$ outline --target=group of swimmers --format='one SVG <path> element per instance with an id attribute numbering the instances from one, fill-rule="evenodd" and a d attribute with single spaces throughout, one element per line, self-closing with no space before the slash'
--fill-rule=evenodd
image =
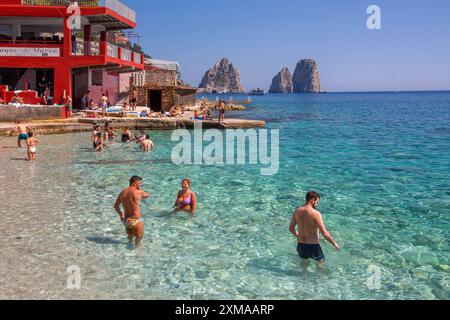
<path id="1" fill-rule="evenodd" d="M 101 126 L 95 124 L 91 138 L 92 144 L 93 142 L 93 147 L 96 151 L 101 152 L 105 150 L 105 141 L 114 141 L 117 136 L 115 132 L 115 128 L 109 125 L 109 122 L 106 122 L 103 131 L 101 131 Z M 133 140 L 139 145 L 140 149 L 146 152 L 154 151 L 154 143 L 151 139 L 150 136 L 143 131 L 139 134 L 132 135 L 131 130 L 127 127 L 122 130 L 121 137 L 121 142 L 126 143 L 133 141 Z"/>
<path id="2" fill-rule="evenodd" d="M 304 263 L 303 267 L 307 267 L 306 262 L 311 259 L 317 262 L 320 267 L 324 266 L 325 257 L 320 242 L 319 233 L 338 251 L 342 249 L 334 239 L 326 227 L 321 213 L 317 210 L 320 200 L 320 195 L 315 192 L 308 192 L 305 204 L 296 210 L 292 217 L 289 230 L 297 240 L 297 253 Z M 124 224 L 129 241 L 137 248 L 141 248 L 144 235 L 144 224 L 140 208 L 141 199 L 149 198 L 150 194 L 142 190 L 142 177 L 135 176 L 130 179 L 130 186 L 122 191 L 115 202 L 114 207 L 120 217 L 120 221 Z M 194 215 L 197 208 L 197 194 L 191 190 L 191 183 L 190 179 L 183 179 L 181 189 L 173 206 L 173 213 L 182 211 Z M 17 127 L 9 134 L 19 131 L 18 148 L 22 147 L 21 142 L 26 140 L 28 160 L 36 160 L 36 148 L 39 142 L 29 127 L 17 120 Z M 100 130 L 100 126 L 96 125 L 92 136 L 93 147 L 98 151 L 104 151 L 104 140 L 114 140 L 115 136 L 113 127 L 106 123 L 103 134 Z M 154 145 L 149 136 L 142 132 L 133 136 L 135 142 L 145 151 L 153 151 Z M 125 128 L 122 133 L 122 141 L 130 143 L 133 139 L 129 128 Z M 122 205 L 124 212 L 120 209 Z"/>
<path id="3" fill-rule="evenodd" d="M 130 180 L 130 186 L 122 191 L 117 198 L 114 207 L 119 216 L 121 221 L 124 225 L 129 242 L 135 246 L 135 248 L 141 248 L 144 235 L 144 223 L 140 208 L 140 203 L 142 199 L 146 199 L 150 197 L 149 193 L 142 190 L 142 185 L 143 179 L 138 176 L 133 176 Z M 184 212 L 194 215 L 197 208 L 197 198 L 196 193 L 191 190 L 191 181 L 188 179 L 184 179 L 181 185 L 182 189 L 178 192 L 176 200 L 173 206 L 173 213 Z M 124 211 L 122 212 L 121 206 L 123 207 Z"/>
<path id="4" fill-rule="evenodd" d="M 296 210 L 292 217 L 289 230 L 297 240 L 297 252 L 302 261 L 302 267 L 307 268 L 309 260 L 313 260 L 317 262 L 319 267 L 324 267 L 325 257 L 320 243 L 319 232 L 337 251 L 341 250 L 340 246 L 334 239 L 326 227 L 321 213 L 317 210 L 320 200 L 320 195 L 315 192 L 308 192 L 306 196 L 306 201 L 304 205 Z M 144 223 L 140 208 L 141 199 L 146 199 L 150 197 L 149 193 L 142 190 L 142 178 L 134 175 L 130 180 L 130 186 L 122 191 L 119 195 L 113 207 L 119 215 L 121 221 L 125 226 L 127 236 L 130 243 L 134 243 L 136 248 L 142 247 L 142 242 L 144 235 Z M 178 192 L 176 201 L 173 206 L 173 213 L 182 211 L 194 215 L 197 208 L 197 198 L 196 193 L 191 190 L 191 182 L 188 178 L 182 181 L 182 189 Z M 124 211 L 120 210 L 122 205 Z"/>
<path id="5" fill-rule="evenodd" d="M 27 156 L 29 161 L 33 161 L 37 159 L 36 158 L 37 147 L 39 144 L 39 139 L 36 138 L 30 127 L 25 125 L 20 122 L 22 121 L 16 121 L 16 127 L 10 133 L 11 137 L 12 136 L 14 132 L 18 131 L 19 133 L 18 140 L 17 140 L 19 149 L 23 147 L 22 146 L 21 141 L 25 141 L 27 148 Z"/>

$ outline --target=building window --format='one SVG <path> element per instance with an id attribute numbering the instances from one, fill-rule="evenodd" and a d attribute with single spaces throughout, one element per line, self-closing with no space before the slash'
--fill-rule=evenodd
<path id="1" fill-rule="evenodd" d="M 103 84 L 103 70 L 92 70 L 92 80 L 91 82 L 93 86 L 102 86 Z"/>

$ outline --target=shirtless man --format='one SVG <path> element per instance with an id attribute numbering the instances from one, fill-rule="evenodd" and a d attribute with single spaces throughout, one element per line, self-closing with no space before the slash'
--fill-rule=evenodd
<path id="1" fill-rule="evenodd" d="M 153 151 L 154 147 L 154 144 L 152 140 L 151 140 L 149 135 L 145 135 L 145 141 L 144 139 L 141 143 L 141 147 L 143 151 L 148 152 Z"/>
<path id="2" fill-rule="evenodd" d="M 16 123 L 17 125 L 14 129 L 10 134 L 10 136 L 12 136 L 14 132 L 19 131 L 18 142 L 18 147 L 20 148 L 22 147 L 21 142 L 23 140 L 27 141 L 26 140 L 28 139 L 28 135 L 27 130 L 28 128 L 31 132 L 31 128 L 21 123 L 21 121 L 17 121 Z"/>
<path id="3" fill-rule="evenodd" d="M 28 139 L 26 140 L 27 148 L 27 153 L 29 161 L 36 160 L 36 153 L 37 149 L 36 148 L 39 143 L 39 140 L 33 136 L 33 132 L 29 132 L 28 135 Z"/>
<path id="4" fill-rule="evenodd" d="M 126 232 L 130 243 L 132 243 L 135 237 L 135 248 L 139 248 L 142 247 L 142 241 L 144 234 L 144 224 L 140 210 L 140 202 L 142 198 L 147 199 L 150 195 L 141 189 L 142 183 L 142 177 L 135 176 L 130 179 L 130 187 L 122 191 L 119 195 L 114 205 L 115 209 L 119 215 L 126 228 Z M 124 213 L 121 212 L 121 204 L 124 209 Z"/>
<path id="5" fill-rule="evenodd" d="M 301 259 L 303 259 L 303 267 L 306 268 L 308 260 L 312 259 L 318 262 L 320 267 L 324 267 L 325 257 L 320 245 L 319 232 L 323 235 L 325 239 L 333 245 L 338 252 L 340 247 L 327 230 L 320 212 L 316 210 L 320 200 L 320 196 L 314 192 L 309 192 L 306 197 L 306 204 L 302 207 L 297 209 L 293 216 L 289 230 L 297 239 L 298 243 L 297 251 Z M 298 233 L 296 230 L 298 227 Z"/>

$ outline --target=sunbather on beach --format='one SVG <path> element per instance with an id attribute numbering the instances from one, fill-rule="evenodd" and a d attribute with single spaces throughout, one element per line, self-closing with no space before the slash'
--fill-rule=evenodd
<path id="1" fill-rule="evenodd" d="M 197 110 L 194 111 L 194 115 L 192 119 L 193 120 L 204 120 L 203 116 L 200 116 Z"/>
<path id="2" fill-rule="evenodd" d="M 31 132 L 31 128 L 21 123 L 21 121 L 16 121 L 16 126 L 13 131 L 10 132 L 10 136 L 11 136 L 17 131 L 19 132 L 18 141 L 18 147 L 20 148 L 22 147 L 21 142 L 21 141 L 25 141 L 28 139 L 28 135 L 27 130 L 28 128 Z"/>
<path id="3" fill-rule="evenodd" d="M 320 245 L 319 232 L 323 235 L 325 239 L 333 245 L 335 249 L 339 251 L 340 247 L 328 231 L 325 226 L 321 213 L 316 210 L 320 200 L 320 196 L 314 192 L 309 192 L 306 197 L 306 202 L 304 206 L 297 209 L 292 218 L 289 230 L 297 239 L 298 244 L 297 251 L 303 262 L 303 267 L 306 268 L 310 258 L 318 262 L 320 267 L 324 267 L 325 257 Z"/>
<path id="4" fill-rule="evenodd" d="M 24 102 L 22 97 L 21 97 L 16 93 L 14 93 L 13 97 L 11 99 L 11 103 L 16 104 L 23 104 Z"/>
<path id="5" fill-rule="evenodd" d="M 194 215 L 196 211 L 197 207 L 197 198 L 195 192 L 194 192 L 190 189 L 191 183 L 190 179 L 186 179 L 182 181 L 182 188 L 183 189 L 178 192 L 177 199 L 174 205 L 174 212 L 178 212 L 181 211 L 189 213 L 192 215 Z"/>
<path id="6" fill-rule="evenodd" d="M 142 178 L 135 176 L 130 179 L 130 187 L 122 191 L 119 195 L 114 205 L 116 211 L 119 215 L 121 221 L 125 226 L 129 242 L 132 243 L 135 239 L 135 247 L 138 248 L 142 246 L 142 241 L 144 234 L 144 221 L 143 221 L 140 209 L 140 202 L 142 198 L 147 199 L 150 195 L 141 189 L 142 185 Z M 124 209 L 124 212 L 121 211 L 121 205 Z"/>
<path id="7" fill-rule="evenodd" d="M 28 134 L 28 139 L 26 140 L 27 146 L 27 153 L 29 161 L 36 160 L 36 153 L 37 149 L 36 148 L 39 143 L 39 141 L 36 137 L 35 139 L 33 132 L 30 131 Z"/>

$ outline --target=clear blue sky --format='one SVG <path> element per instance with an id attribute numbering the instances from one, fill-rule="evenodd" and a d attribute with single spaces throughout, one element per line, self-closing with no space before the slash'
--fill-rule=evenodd
<path id="1" fill-rule="evenodd" d="M 137 32 L 146 37 L 140 40 L 146 52 L 156 58 L 175 60 L 181 64 L 183 80 L 194 85 L 198 85 L 205 71 L 221 58 L 226 56 L 241 72 L 241 80 L 246 90 L 258 87 L 268 88 L 274 75 L 286 66 L 293 72 L 297 61 L 302 58 L 314 58 L 318 63 L 323 89 L 329 91 L 426 90 L 450 90 L 450 0 L 345 0 L 340 1 L 332 0 L 195 0 L 191 1 L 171 0 L 121 0 L 138 12 Z M 369 31 L 366 26 L 367 8 L 371 4 L 380 5 L 382 15 L 382 30 Z"/>

